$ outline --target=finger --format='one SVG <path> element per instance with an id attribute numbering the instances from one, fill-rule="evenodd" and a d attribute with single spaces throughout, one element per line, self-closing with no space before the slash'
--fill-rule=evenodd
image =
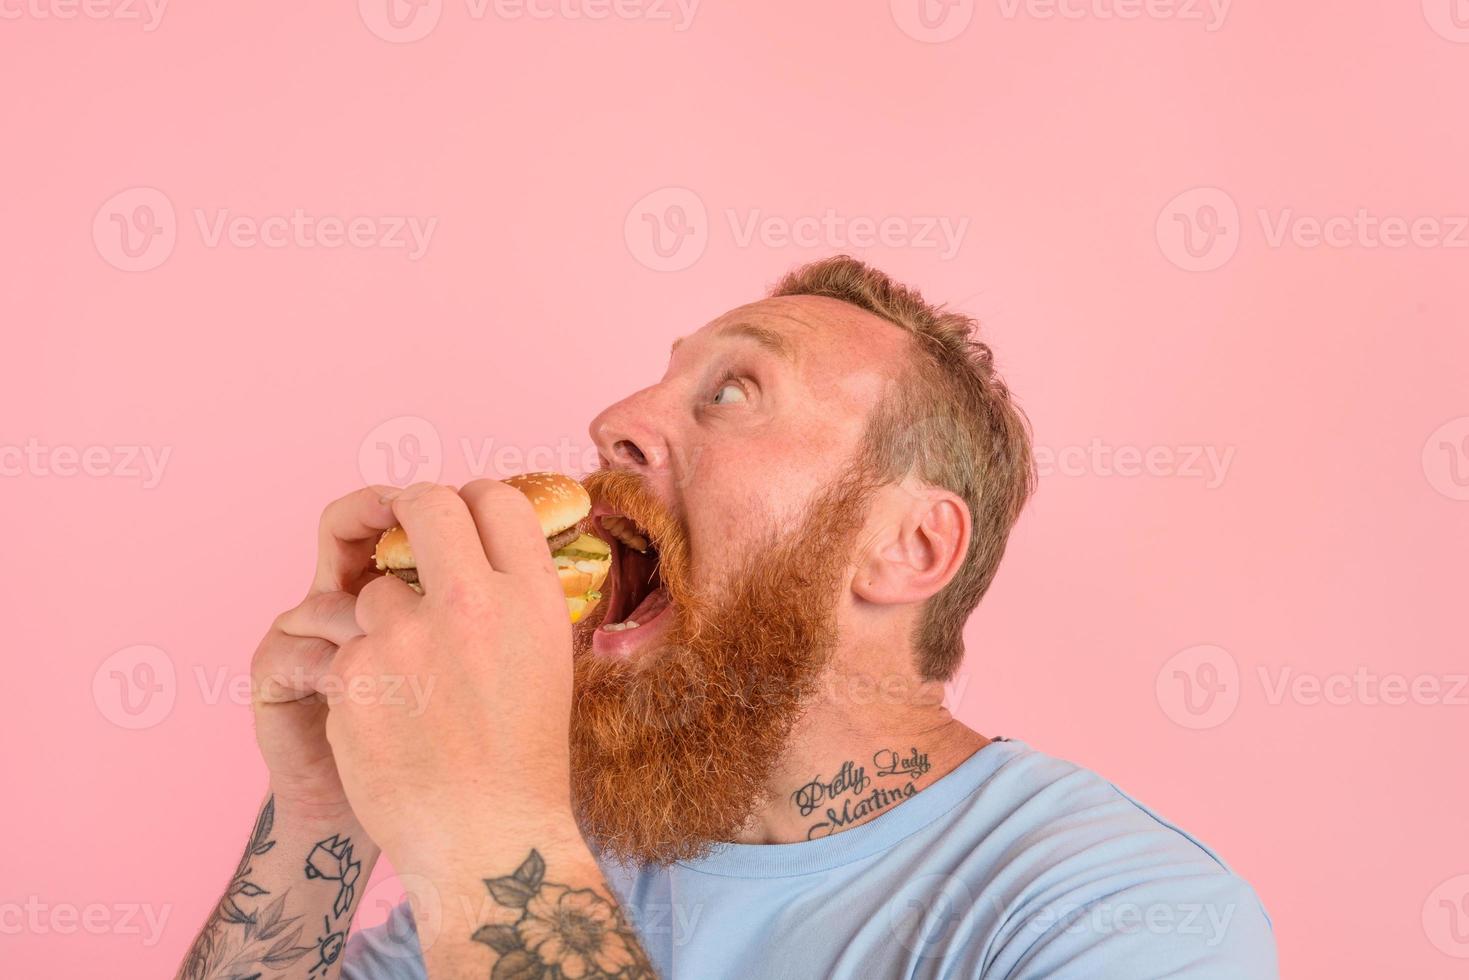
<path id="1" fill-rule="evenodd" d="M 319 678 L 329 671 L 338 646 L 321 637 L 297 637 L 272 629 L 255 653 L 251 667 L 253 697 L 261 703 L 283 703 L 307 699 L 315 696 Z"/>
<path id="2" fill-rule="evenodd" d="M 411 543 L 415 561 L 425 593 L 431 595 L 443 585 L 488 571 L 488 563 L 467 504 L 452 487 L 435 484 L 425 484 L 408 488 L 390 501 L 394 514 L 404 528 Z"/>
<path id="3" fill-rule="evenodd" d="M 363 634 L 371 634 L 391 620 L 409 615 L 422 599 L 408 584 L 392 576 L 386 575 L 378 578 L 363 587 L 354 604 L 354 616 L 356 628 Z"/>
<path id="4" fill-rule="evenodd" d="M 362 488 L 334 501 L 324 509 L 319 523 L 317 564 L 311 592 L 318 593 L 341 591 L 355 592 L 361 587 L 378 539 L 382 532 L 396 523 L 391 506 L 383 500 L 383 495 L 397 489 L 385 486 L 371 486 Z"/>
<path id="5" fill-rule="evenodd" d="M 329 592 L 312 595 L 277 619 L 277 628 L 291 636 L 304 638 L 319 637 L 339 646 L 363 632 L 359 627 L 354 611 L 357 599 L 349 592 Z"/>
<path id="6" fill-rule="evenodd" d="M 554 573 L 554 566 L 540 524 L 530 500 L 518 489 L 500 481 L 481 479 L 465 485 L 459 492 L 471 512 L 484 551 L 493 569 L 514 574 L 545 572 Z"/>

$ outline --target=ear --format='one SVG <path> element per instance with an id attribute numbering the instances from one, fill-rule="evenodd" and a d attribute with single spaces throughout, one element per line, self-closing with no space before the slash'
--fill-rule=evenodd
<path id="1" fill-rule="evenodd" d="M 971 517 L 966 503 L 952 491 L 905 482 L 882 490 L 869 515 L 879 525 L 871 532 L 870 545 L 860 557 L 853 580 L 852 590 L 864 601 L 884 605 L 921 603 L 943 589 L 956 574 L 967 552 L 971 531 Z"/>

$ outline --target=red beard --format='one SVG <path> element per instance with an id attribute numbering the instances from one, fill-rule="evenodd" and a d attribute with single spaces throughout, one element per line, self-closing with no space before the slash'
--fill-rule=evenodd
<path id="1" fill-rule="evenodd" d="M 602 853 L 626 862 L 663 864 L 702 857 L 717 843 L 734 840 L 766 797 L 769 778 L 781 760 L 790 732 L 807 706 L 836 643 L 835 610 L 849 555 L 872 493 L 869 481 L 845 475 L 816 496 L 799 527 L 751 550 L 716 589 L 694 590 L 688 580 L 688 541 L 682 527 L 632 473 L 603 470 L 585 481 L 592 497 L 633 518 L 649 532 L 660 553 L 660 578 L 670 594 L 673 621 L 664 643 L 625 661 L 592 655 L 588 649 L 596 621 L 584 623 L 577 636 L 571 742 L 573 798 L 583 833 Z"/>

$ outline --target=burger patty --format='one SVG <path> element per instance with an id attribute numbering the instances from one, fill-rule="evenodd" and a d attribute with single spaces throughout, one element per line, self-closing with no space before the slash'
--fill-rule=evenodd
<path id="1" fill-rule="evenodd" d="M 570 544 L 579 537 L 580 532 L 575 525 L 547 539 L 548 546 L 552 552 L 556 551 Z"/>
<path id="2" fill-rule="evenodd" d="M 578 538 L 580 533 L 577 527 L 573 526 L 547 539 L 547 543 L 552 553 L 570 544 Z M 418 568 L 414 568 L 389 569 L 388 573 L 410 584 L 419 584 Z"/>

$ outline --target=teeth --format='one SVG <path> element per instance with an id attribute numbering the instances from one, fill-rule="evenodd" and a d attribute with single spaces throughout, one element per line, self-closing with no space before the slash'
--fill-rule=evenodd
<path id="1" fill-rule="evenodd" d="M 638 628 L 640 624 L 633 620 L 629 620 L 621 623 L 608 624 L 602 627 L 605 631 L 612 632 L 618 632 L 630 629 L 634 629 Z"/>
<path id="2" fill-rule="evenodd" d="M 603 527 L 612 534 L 622 543 L 640 552 L 647 552 L 649 545 L 649 541 L 645 533 L 633 521 L 621 515 L 606 515 L 601 520 Z"/>

